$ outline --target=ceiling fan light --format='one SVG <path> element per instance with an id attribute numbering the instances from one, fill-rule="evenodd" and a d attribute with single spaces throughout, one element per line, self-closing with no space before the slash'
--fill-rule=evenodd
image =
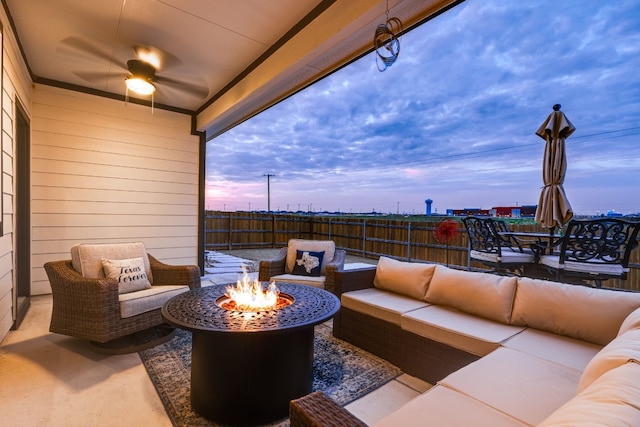
<path id="1" fill-rule="evenodd" d="M 147 80 L 143 78 L 137 77 L 129 77 L 125 78 L 125 83 L 128 89 L 132 91 L 141 95 L 150 95 L 154 93 L 156 89 L 154 85 Z"/>

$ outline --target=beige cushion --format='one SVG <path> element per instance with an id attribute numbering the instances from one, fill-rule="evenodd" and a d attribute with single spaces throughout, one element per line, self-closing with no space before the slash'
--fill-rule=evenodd
<path id="1" fill-rule="evenodd" d="M 583 373 L 578 386 L 578 393 L 586 388 L 598 378 L 608 371 L 626 363 L 631 360 L 640 361 L 640 329 L 634 329 L 626 332 L 612 341 L 597 354 L 593 358 L 586 367 Z"/>
<path id="2" fill-rule="evenodd" d="M 413 399 L 383 419 L 375 423 L 372 427 L 422 427 L 426 426 L 443 427 L 518 427 L 526 425 L 474 399 L 442 386 L 436 385 L 421 395 Z"/>
<path id="3" fill-rule="evenodd" d="M 292 283 L 315 287 L 324 289 L 325 283 L 325 276 L 306 276 L 291 274 L 283 274 L 270 277 L 270 281 L 274 281 L 277 283 Z"/>
<path id="4" fill-rule="evenodd" d="M 574 397 L 576 388 L 580 375 L 579 371 L 514 350 L 505 348 L 499 348 L 488 355 L 460 369 L 441 380 L 439 384 L 457 391 L 530 425 L 536 425 L 569 400 Z"/>
<path id="5" fill-rule="evenodd" d="M 530 327 L 591 342 L 600 345 L 605 345 L 615 338 L 622 323 L 629 314 L 640 306 L 640 293 L 622 292 L 520 277 L 518 281 L 517 290 L 511 319 L 511 323 Z"/>
<path id="6" fill-rule="evenodd" d="M 513 349 L 581 371 L 583 371 L 589 362 L 602 348 L 602 346 L 568 337 L 530 328 L 526 329 L 502 343 L 502 346 Z"/>
<path id="7" fill-rule="evenodd" d="M 618 336 L 619 336 L 628 331 L 634 329 L 640 328 L 640 307 L 628 315 L 622 323 L 618 332 Z"/>
<path id="8" fill-rule="evenodd" d="M 588 262 L 566 261 L 561 266 L 560 261 L 560 257 L 557 255 L 543 255 L 540 259 L 539 263 L 546 266 L 556 269 L 567 271 L 591 274 L 605 274 L 619 276 L 628 271 L 628 269 L 619 264 L 609 264 L 601 262 Z"/>
<path id="9" fill-rule="evenodd" d="M 587 426 L 600 427 L 619 427 L 640 426 L 640 365 L 633 363 L 627 363 L 605 373 L 586 389 L 565 404 L 541 423 L 538 427 L 583 427 Z"/>
<path id="10" fill-rule="evenodd" d="M 411 297 L 416 299 L 423 300 L 432 277 L 435 268 L 435 264 L 429 264 L 404 262 L 385 257 L 380 257 L 376 269 L 376 273 L 374 279 L 374 286 L 380 289 L 386 290 Z"/>
<path id="11" fill-rule="evenodd" d="M 467 313 L 504 323 L 509 323 L 516 286 L 516 278 L 484 273 L 457 270 L 438 265 L 435 270 L 434 274 L 426 294 L 425 300 L 433 304 L 442 304 Z"/>
<path id="12" fill-rule="evenodd" d="M 105 278 L 102 259 L 107 259 L 116 260 L 142 257 L 149 282 L 153 285 L 153 279 L 150 264 L 144 244 L 141 242 L 125 243 L 91 244 L 85 243 L 74 245 L 71 250 L 72 265 L 74 269 L 85 277 L 94 279 Z"/>
<path id="13" fill-rule="evenodd" d="M 401 325 L 402 329 L 478 356 L 483 356 L 498 348 L 503 341 L 522 331 L 524 327 L 510 325 L 486 319 L 458 311 L 444 306 L 432 305 L 405 313 L 401 318 Z"/>
<path id="14" fill-rule="evenodd" d="M 341 305 L 346 308 L 380 319 L 399 325 L 401 324 L 401 317 L 404 313 L 424 307 L 428 305 L 426 302 L 375 288 L 369 288 L 360 290 L 347 292 L 341 295 Z"/>
<path id="15" fill-rule="evenodd" d="M 288 243 L 286 261 L 286 266 L 285 273 L 292 273 L 298 250 L 318 252 L 324 251 L 323 260 L 321 266 L 321 275 L 325 274 L 325 265 L 333 260 L 335 253 L 335 243 L 331 241 L 313 240 L 297 239 L 290 239 Z"/>
<path id="16" fill-rule="evenodd" d="M 120 294 L 137 291 L 145 289 L 149 289 L 151 285 L 144 269 L 144 263 L 142 257 L 120 260 L 112 260 L 102 259 L 105 276 L 118 282 L 119 290 Z"/>
<path id="17" fill-rule="evenodd" d="M 121 318 L 126 318 L 161 308 L 164 303 L 173 297 L 189 290 L 189 287 L 185 285 L 163 285 L 161 286 L 153 286 L 149 289 L 119 295 L 119 299 Z"/>

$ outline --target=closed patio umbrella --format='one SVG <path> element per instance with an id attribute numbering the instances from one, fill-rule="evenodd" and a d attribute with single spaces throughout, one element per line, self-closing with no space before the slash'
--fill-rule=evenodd
<path id="1" fill-rule="evenodd" d="M 543 162 L 542 172 L 544 185 L 541 192 L 539 201 L 535 216 L 535 220 L 544 228 L 549 228 L 551 233 L 556 226 L 561 227 L 573 217 L 573 211 L 564 191 L 563 184 L 567 166 L 565 148 L 565 139 L 574 132 L 575 128 L 565 115 L 560 109 L 560 103 L 553 106 L 553 111 L 535 133 L 546 141 Z"/>

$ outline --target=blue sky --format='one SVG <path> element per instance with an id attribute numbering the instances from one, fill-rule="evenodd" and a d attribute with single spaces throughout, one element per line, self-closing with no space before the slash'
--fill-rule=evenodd
<path id="1" fill-rule="evenodd" d="M 537 205 L 542 184 L 541 165 L 545 142 L 534 133 L 557 102 L 577 129 L 566 142 L 568 165 L 564 188 L 575 213 L 594 214 L 614 210 L 623 214 L 640 212 L 640 30 L 640 1 L 560 0 L 537 1 L 469 0 L 403 36 L 398 61 L 384 72 L 377 71 L 374 54 L 370 54 L 207 143 L 207 209 L 267 210 L 267 177 L 271 173 L 271 209 L 358 212 L 424 213 L 426 198 L 433 199 L 433 209 L 442 214 L 449 208 Z"/>

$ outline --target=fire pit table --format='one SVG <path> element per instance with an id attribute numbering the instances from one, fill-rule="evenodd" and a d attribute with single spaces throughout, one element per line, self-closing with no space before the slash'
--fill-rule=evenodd
<path id="1" fill-rule="evenodd" d="M 312 392 L 314 340 L 314 326 L 333 317 L 340 307 L 338 298 L 326 290 L 302 285 L 278 283 L 281 295 L 290 300 L 291 304 L 282 308 L 254 312 L 230 310 L 222 307 L 221 301 L 225 299 L 226 285 L 219 285 L 194 289 L 179 295 L 166 302 L 162 308 L 162 315 L 167 322 L 175 326 L 192 332 L 191 402 L 194 410 L 205 417 L 220 423 L 247 425 L 266 423 L 287 417 L 289 401 Z"/>

